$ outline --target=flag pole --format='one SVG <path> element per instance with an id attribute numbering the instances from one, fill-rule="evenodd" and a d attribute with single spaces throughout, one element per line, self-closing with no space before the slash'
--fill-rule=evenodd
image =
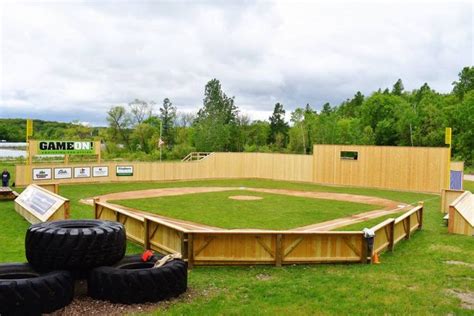
<path id="1" fill-rule="evenodd" d="M 160 157 L 160 163 L 162 160 L 162 147 L 161 143 L 162 139 L 162 120 L 160 120 L 160 136 L 159 141 Z"/>

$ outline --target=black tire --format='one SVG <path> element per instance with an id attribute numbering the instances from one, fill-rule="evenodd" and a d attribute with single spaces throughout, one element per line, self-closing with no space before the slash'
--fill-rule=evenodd
<path id="1" fill-rule="evenodd" d="M 101 267 L 93 269 L 90 274 L 88 281 L 88 295 L 94 299 L 107 300 L 114 303 L 131 304 L 150 302 L 156 302 L 178 296 L 186 291 L 187 287 L 187 264 L 181 260 L 174 260 L 167 263 L 159 268 L 152 268 L 157 259 L 155 256 L 147 262 L 142 262 L 140 256 L 128 256 L 115 265 L 110 267 Z"/>
<path id="2" fill-rule="evenodd" d="M 79 271 L 76 275 L 81 275 L 80 271 L 87 271 L 95 267 L 114 264 L 123 258 L 126 248 L 126 238 L 125 229 L 123 225 L 117 222 L 94 220 L 66 220 L 64 221 L 58 221 L 48 222 L 32 225 L 27 231 L 25 244 L 27 261 L 36 269 L 40 271 L 63 270 L 70 270 Z"/>
<path id="3" fill-rule="evenodd" d="M 0 264 L 0 315 L 39 315 L 43 313 L 50 313 L 66 306 L 72 301 L 74 294 L 74 281 L 69 271 L 56 271 L 43 274 L 38 273 L 28 264 Z"/>

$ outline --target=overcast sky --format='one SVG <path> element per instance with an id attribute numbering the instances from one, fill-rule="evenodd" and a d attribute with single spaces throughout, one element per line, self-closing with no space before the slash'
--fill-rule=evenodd
<path id="1" fill-rule="evenodd" d="M 196 111 L 202 104 L 204 85 L 212 78 L 219 79 L 226 94 L 235 97 L 236 105 L 253 119 L 267 119 L 277 101 L 283 103 L 287 112 L 309 103 L 319 110 L 325 101 L 335 105 L 350 97 L 358 90 L 365 94 L 391 85 L 401 77 L 407 90 L 419 88 L 425 82 L 438 91 L 449 92 L 461 68 L 473 64 L 473 6 L 471 1 L 423 2 L 391 2 L 323 1 L 315 2 L 205 1 L 195 2 L 131 1 L 98 1 L 3 1 L 0 5 L 1 22 L 0 117 L 15 117 L 67 121 L 77 119 L 97 125 L 105 125 L 106 110 L 112 105 L 125 104 L 136 98 L 161 103 L 166 96 L 182 111 Z"/>

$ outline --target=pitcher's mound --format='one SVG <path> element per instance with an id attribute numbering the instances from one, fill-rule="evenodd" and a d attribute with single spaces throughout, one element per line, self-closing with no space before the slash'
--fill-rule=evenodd
<path id="1" fill-rule="evenodd" d="M 235 196 L 229 196 L 229 199 L 238 200 L 260 200 L 264 198 L 257 196 L 240 195 L 237 195 Z"/>

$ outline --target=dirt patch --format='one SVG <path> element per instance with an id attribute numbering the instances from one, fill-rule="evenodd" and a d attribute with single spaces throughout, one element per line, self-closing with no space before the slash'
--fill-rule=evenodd
<path id="1" fill-rule="evenodd" d="M 237 195 L 235 196 L 230 196 L 227 198 L 234 200 L 241 200 L 248 201 L 257 200 L 261 200 L 264 198 L 257 196 L 241 195 Z"/>
<path id="2" fill-rule="evenodd" d="M 256 278 L 261 281 L 267 281 L 272 279 L 272 276 L 268 274 L 264 273 L 262 273 L 257 275 L 256 274 Z"/>
<path id="3" fill-rule="evenodd" d="M 459 290 L 455 289 L 453 290 L 447 290 L 447 292 L 451 295 L 455 296 L 459 299 L 461 300 L 461 306 L 463 309 L 474 310 L 474 292 L 463 292 Z"/>
<path id="4" fill-rule="evenodd" d="M 472 268 L 474 268 L 474 264 L 470 263 L 462 262 L 464 261 L 460 261 L 448 260 L 450 261 L 445 261 L 446 264 L 453 265 L 457 265 L 466 266 Z"/>
<path id="5" fill-rule="evenodd" d="M 46 315 L 57 316 L 72 316 L 95 315 L 119 315 L 140 313 L 166 309 L 175 304 L 181 302 L 190 302 L 202 294 L 192 289 L 188 289 L 187 291 L 178 297 L 170 300 L 163 301 L 156 303 L 149 303 L 128 305 L 122 304 L 116 304 L 106 301 L 95 300 L 84 295 L 76 297 L 70 305 L 53 313 Z"/>

